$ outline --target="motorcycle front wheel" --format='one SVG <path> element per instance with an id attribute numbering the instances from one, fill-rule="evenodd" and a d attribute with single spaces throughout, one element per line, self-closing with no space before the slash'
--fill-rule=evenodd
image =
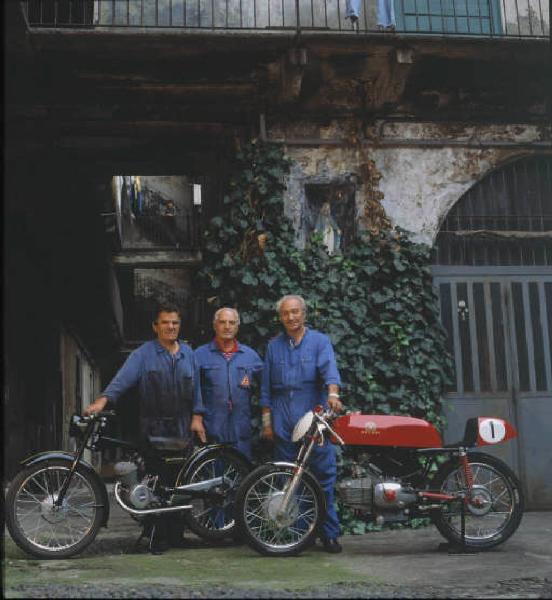
<path id="1" fill-rule="evenodd" d="M 517 529 L 522 519 L 524 504 L 520 483 L 515 475 L 507 465 L 492 456 L 481 453 L 469 453 L 468 458 L 473 478 L 473 487 L 465 507 L 465 543 L 467 547 L 482 550 L 493 547 L 507 540 Z M 433 513 L 433 522 L 444 537 L 454 544 L 461 544 L 461 499 Z M 435 483 L 442 493 L 453 493 L 465 489 L 463 469 L 456 461 L 449 461 L 443 465 L 437 473 Z"/>
<path id="2" fill-rule="evenodd" d="M 85 549 L 96 537 L 104 518 L 104 509 L 100 484 L 88 475 L 86 471 L 79 466 L 75 470 L 66 493 L 60 506 L 55 505 L 62 486 L 70 471 L 71 464 L 66 461 L 53 460 L 28 467 L 15 476 L 7 492 L 5 513 L 7 527 L 14 542 L 27 553 L 42 559 L 61 559 L 73 556 Z"/>
<path id="3" fill-rule="evenodd" d="M 250 546 L 262 555 L 281 556 L 297 555 L 315 541 L 325 515 L 325 499 L 322 489 L 314 477 L 307 472 L 303 472 L 298 486 L 285 509 L 282 511 L 282 504 L 287 490 L 294 476 L 294 468 L 269 464 L 258 467 L 247 476 L 240 487 L 236 500 L 237 519 L 240 532 Z"/>
<path id="4" fill-rule="evenodd" d="M 203 459 L 198 462 L 187 476 L 178 477 L 177 485 L 183 485 L 203 482 L 216 478 L 222 478 L 222 483 L 214 488 L 214 494 L 193 498 L 190 502 L 193 508 L 183 513 L 183 519 L 192 532 L 204 539 L 212 541 L 216 541 L 236 535 L 236 526 L 234 502 L 238 487 L 250 468 L 247 462 L 234 453 L 227 451 L 223 448 L 217 448 L 205 455 Z"/>

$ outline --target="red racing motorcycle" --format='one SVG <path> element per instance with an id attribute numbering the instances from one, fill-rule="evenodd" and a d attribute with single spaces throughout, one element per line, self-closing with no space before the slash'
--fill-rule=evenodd
<path id="1" fill-rule="evenodd" d="M 366 415 L 353 413 L 339 417 L 318 407 L 302 416 L 293 430 L 292 440 L 300 443 L 296 461 L 267 463 L 256 468 L 241 482 L 236 498 L 236 518 L 246 542 L 261 554 L 282 556 L 298 554 L 315 541 L 325 514 L 325 497 L 319 484 L 306 466 L 314 444 L 323 444 L 328 435 L 332 442 L 347 447 L 347 454 L 353 459 L 350 477 L 338 483 L 336 491 L 344 505 L 354 510 L 356 516 L 378 524 L 405 523 L 414 518 L 429 516 L 439 531 L 453 546 L 471 550 L 484 550 L 505 542 L 518 528 L 523 514 L 524 502 L 520 483 L 510 468 L 500 460 L 477 449 L 504 442 L 516 436 L 514 428 L 502 418 L 478 417 L 467 420 L 463 441 L 445 446 L 437 430 L 424 419 L 402 416 Z"/>

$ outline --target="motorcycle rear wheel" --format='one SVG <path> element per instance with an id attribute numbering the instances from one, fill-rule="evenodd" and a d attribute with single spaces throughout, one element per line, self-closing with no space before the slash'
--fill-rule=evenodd
<path id="1" fill-rule="evenodd" d="M 196 465 L 187 477 L 178 480 L 176 485 L 182 485 L 201 482 L 216 477 L 224 477 L 224 482 L 220 490 L 223 495 L 221 499 L 211 498 L 195 498 L 191 500 L 193 508 L 183 513 L 183 519 L 190 530 L 201 538 L 212 541 L 217 541 L 236 535 L 236 525 L 234 503 L 238 487 L 250 468 L 246 461 L 242 459 L 234 453 L 228 452 L 223 448 L 214 450 L 205 456 L 203 460 Z"/>
<path id="2" fill-rule="evenodd" d="M 239 489 L 236 501 L 237 518 L 240 532 L 250 546 L 260 554 L 272 556 L 286 556 L 297 555 L 314 542 L 325 516 L 325 499 L 322 489 L 314 477 L 307 472 L 303 473 L 300 484 L 285 513 L 279 514 L 279 505 L 294 474 L 293 468 L 268 464 L 259 466 L 246 477 Z"/>
<path id="3" fill-rule="evenodd" d="M 77 465 L 61 506 L 57 508 L 54 503 L 65 480 L 70 471 L 71 462 L 59 460 L 50 460 L 24 469 L 15 476 L 9 487 L 6 498 L 6 524 L 13 540 L 22 550 L 38 558 L 45 559 L 62 559 L 74 556 L 85 549 L 95 538 L 103 522 L 104 510 L 100 484 L 88 475 L 86 471 Z"/>
<path id="4" fill-rule="evenodd" d="M 508 466 L 498 459 L 483 453 L 469 453 L 468 458 L 473 477 L 473 486 L 471 496 L 465 508 L 465 547 L 481 550 L 489 549 L 507 540 L 517 529 L 522 519 L 524 503 L 521 487 L 518 479 Z M 461 544 L 461 500 L 445 507 L 433 514 L 433 521 L 440 533 L 453 544 Z M 442 493 L 456 492 L 464 488 L 463 472 L 457 461 L 449 461 L 442 466 L 437 473 L 435 483 Z"/>

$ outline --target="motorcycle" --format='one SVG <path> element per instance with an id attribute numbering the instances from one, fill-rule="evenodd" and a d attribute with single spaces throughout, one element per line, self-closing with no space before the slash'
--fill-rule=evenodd
<path id="1" fill-rule="evenodd" d="M 500 460 L 477 449 L 504 442 L 516 436 L 514 428 L 505 420 L 491 417 L 478 417 L 467 420 L 463 441 L 444 446 L 437 430 L 426 420 L 403 416 L 369 415 L 355 413 L 338 416 L 319 406 L 305 415 L 296 423 L 291 440 L 300 444 L 295 462 L 278 462 L 263 464 L 250 472 L 239 487 L 235 504 L 239 531 L 248 545 L 261 554 L 276 556 L 297 555 L 315 541 L 325 516 L 325 497 L 320 485 L 307 468 L 307 462 L 315 444 L 323 445 L 327 437 L 335 444 L 349 446 L 352 460 L 351 477 L 339 482 L 335 489 L 344 506 L 352 509 L 357 517 L 377 524 L 406 523 L 415 518 L 430 516 L 438 531 L 450 542 L 449 547 L 463 551 L 486 550 L 504 542 L 516 531 L 522 519 L 524 503 L 520 482 L 510 468 Z"/>
<path id="2" fill-rule="evenodd" d="M 184 524 L 203 539 L 215 541 L 236 535 L 236 524 L 233 514 L 233 503 L 238 484 L 252 468 L 250 461 L 234 448 L 223 444 L 202 446 L 188 456 L 164 438 L 151 440 L 150 444 L 138 445 L 106 435 L 106 427 L 114 412 L 105 411 L 86 417 L 72 415 L 69 434 L 78 440 L 75 452 L 46 451 L 23 460 L 23 469 L 14 477 L 7 491 L 5 513 L 7 526 L 13 540 L 22 550 L 35 557 L 45 559 L 58 559 L 71 557 L 81 552 L 93 542 L 101 528 L 108 525 L 110 504 L 106 486 L 94 469 L 83 457 L 85 449 L 96 451 L 109 447 L 122 448 L 127 458 L 115 464 L 117 480 L 114 486 L 114 497 L 119 506 L 143 526 L 141 537 L 149 537 L 149 550 L 156 551 L 156 534 L 165 515 L 171 515 L 171 529 L 182 532 Z"/>

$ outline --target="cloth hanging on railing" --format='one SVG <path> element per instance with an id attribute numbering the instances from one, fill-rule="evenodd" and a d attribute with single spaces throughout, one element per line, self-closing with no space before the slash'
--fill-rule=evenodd
<path id="1" fill-rule="evenodd" d="M 378 28 L 395 29 L 395 19 L 394 0 L 377 0 L 377 24 Z M 350 19 L 353 23 L 357 22 L 360 17 L 361 0 L 346 0 L 346 10 L 345 17 Z"/>
<path id="2" fill-rule="evenodd" d="M 395 29 L 395 21 L 394 0 L 377 0 L 377 22 L 378 28 Z"/>
<path id="3" fill-rule="evenodd" d="M 350 19 L 353 23 L 359 19 L 360 11 L 360 0 L 346 0 L 346 12 L 345 17 Z"/>

